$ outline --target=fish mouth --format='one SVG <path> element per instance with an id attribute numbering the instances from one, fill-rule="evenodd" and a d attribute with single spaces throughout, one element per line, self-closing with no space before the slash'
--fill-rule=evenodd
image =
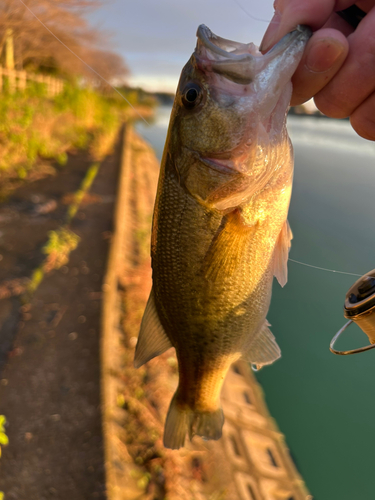
<path id="1" fill-rule="evenodd" d="M 206 26 L 202 24 L 198 27 L 197 34 L 198 42 L 194 53 L 198 68 L 204 71 L 212 71 L 223 76 L 237 84 L 246 85 L 250 84 L 255 78 L 271 61 L 287 51 L 293 51 L 295 45 L 304 44 L 310 37 L 312 33 L 310 29 L 306 26 L 301 25 L 283 37 L 270 51 L 263 55 L 253 43 L 244 44 L 220 37 L 215 34 Z"/>
<path id="2" fill-rule="evenodd" d="M 196 61 L 199 68 L 206 71 L 210 70 L 223 75 L 236 83 L 245 85 L 250 83 L 253 79 L 254 71 L 254 57 L 258 48 L 253 44 L 244 44 L 223 38 L 216 35 L 206 26 L 202 24 L 198 27 L 197 34 L 198 39 L 195 54 Z"/>
<path id="3" fill-rule="evenodd" d="M 211 53 L 238 61 L 244 61 L 249 59 L 249 54 L 256 51 L 255 45 L 251 43 L 245 44 L 220 37 L 212 32 L 207 26 L 202 24 L 198 27 L 196 35 L 198 39 Z"/>

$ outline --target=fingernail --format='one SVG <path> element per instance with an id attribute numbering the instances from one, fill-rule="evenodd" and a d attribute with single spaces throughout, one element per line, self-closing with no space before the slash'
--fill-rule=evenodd
<path id="1" fill-rule="evenodd" d="M 306 57 L 305 65 L 307 69 L 313 72 L 317 73 L 321 73 L 329 70 L 343 53 L 344 47 L 336 41 L 332 39 L 322 39 L 311 47 Z"/>
<path id="2" fill-rule="evenodd" d="M 259 47 L 259 51 L 266 52 L 273 46 L 277 39 L 277 32 L 278 34 L 281 18 L 281 13 L 278 11 L 276 11 L 265 33 L 261 43 Z"/>

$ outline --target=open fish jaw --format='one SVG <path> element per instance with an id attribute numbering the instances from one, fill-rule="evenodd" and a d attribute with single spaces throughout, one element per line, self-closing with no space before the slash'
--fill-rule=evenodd
<path id="1" fill-rule="evenodd" d="M 214 34 L 204 25 L 200 25 L 197 31 L 198 40 L 194 55 L 198 68 L 205 72 L 208 77 L 212 79 L 210 83 L 215 86 L 227 90 L 231 95 L 254 96 L 258 106 L 266 100 L 265 114 L 269 112 L 269 108 L 275 105 L 285 85 L 291 78 L 299 62 L 306 42 L 311 35 L 311 30 L 303 25 L 287 35 L 267 53 L 263 55 L 253 43 L 243 44 L 224 39 Z"/>

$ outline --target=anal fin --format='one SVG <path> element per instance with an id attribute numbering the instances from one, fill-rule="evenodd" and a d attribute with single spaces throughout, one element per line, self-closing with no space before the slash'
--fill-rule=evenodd
<path id="1" fill-rule="evenodd" d="M 138 368 L 150 360 L 168 350 L 172 345 L 166 334 L 162 325 L 161 324 L 155 305 L 154 294 L 152 289 L 148 300 L 141 324 L 141 325 L 135 352 L 134 364 L 135 368 Z"/>
<path id="2" fill-rule="evenodd" d="M 286 284 L 288 277 L 288 273 L 287 264 L 290 250 L 291 246 L 291 242 L 293 235 L 289 225 L 288 221 L 286 220 L 281 231 L 277 240 L 274 252 L 274 275 L 277 279 L 279 283 L 282 287 Z"/>
<path id="3" fill-rule="evenodd" d="M 270 326 L 266 319 L 262 327 L 251 343 L 247 346 L 245 351 L 242 355 L 242 359 L 253 364 L 256 364 L 259 368 L 264 365 L 272 364 L 276 360 L 281 357 L 281 351 L 274 336 L 268 327 Z"/>

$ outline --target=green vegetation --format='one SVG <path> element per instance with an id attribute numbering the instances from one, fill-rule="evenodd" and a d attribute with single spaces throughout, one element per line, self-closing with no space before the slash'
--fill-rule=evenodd
<path id="1" fill-rule="evenodd" d="M 36 83 L 23 92 L 9 93 L 5 91 L 1 94 L 0 105 L 0 181 L 4 190 L 8 187 L 4 181 L 15 179 L 27 179 L 31 172 L 37 170 L 41 159 L 49 159 L 62 166 L 67 162 L 67 151 L 77 149 L 88 148 L 94 159 L 100 160 L 110 151 L 121 123 L 127 116 L 129 105 L 119 96 L 104 96 L 89 88 L 81 88 L 65 83 L 63 92 L 53 98 L 47 98 L 43 85 Z"/>
<path id="2" fill-rule="evenodd" d="M 47 256 L 40 266 L 33 271 L 26 293 L 26 299 L 30 301 L 30 296 L 36 291 L 46 274 L 54 269 L 58 269 L 68 262 L 71 251 L 75 250 L 79 243 L 80 238 L 66 226 L 63 226 L 55 231 L 49 231 L 49 238 L 42 251 Z"/>
<path id="3" fill-rule="evenodd" d="M 68 226 L 75 216 L 84 197 L 88 192 L 99 170 L 100 163 L 96 162 L 89 167 L 79 189 L 74 193 L 73 200 L 67 210 L 66 223 L 58 229 L 49 232 L 49 238 L 42 250 L 46 257 L 40 266 L 33 271 L 30 282 L 27 288 L 25 299 L 29 300 L 31 295 L 34 293 L 42 281 L 46 273 L 59 268 L 68 263 L 70 253 L 77 248 L 80 240 L 79 236 L 70 230 Z"/>
<path id="4" fill-rule="evenodd" d="M 47 255 L 46 262 L 44 267 L 47 272 L 52 269 L 58 269 L 64 265 L 69 261 L 69 255 L 77 246 L 80 240 L 79 236 L 66 227 L 62 227 L 55 231 L 50 231 L 49 235 L 49 239 L 42 252 Z"/>
<path id="5" fill-rule="evenodd" d="M 0 116 L 0 201 L 23 180 L 31 180 L 53 172 L 53 168 L 64 166 L 68 159 L 67 152 L 76 149 L 88 149 L 94 160 L 100 160 L 110 151 L 121 123 L 136 116 L 138 110 L 144 116 L 150 116 L 152 106 L 156 104 L 155 98 L 140 89 L 130 89 L 123 84 L 129 71 L 121 56 L 110 50 L 107 34 L 89 25 L 87 13 L 101 4 L 101 0 L 90 2 L 83 0 L 53 3 L 42 0 L 35 0 L 32 7 L 37 10 L 40 23 L 36 23 L 31 10 L 15 0 L 6 0 L 0 8 Z M 110 88 L 109 81 L 119 81 L 119 90 L 126 99 Z M 44 26 L 44 21 L 52 30 L 54 36 L 50 36 Z M 74 52 L 67 50 L 65 45 L 74 48 Z M 88 69 L 90 64 L 95 68 L 94 72 Z"/>
<path id="6" fill-rule="evenodd" d="M 84 179 L 79 190 L 75 194 L 73 203 L 69 206 L 67 216 L 67 221 L 70 222 L 74 218 L 81 203 L 85 194 L 87 193 L 90 188 L 92 183 L 96 176 L 99 169 L 100 165 L 99 163 L 95 163 L 91 165 L 87 171 Z"/>
<path id="7" fill-rule="evenodd" d="M 5 430 L 6 418 L 4 415 L 0 415 L 0 458 L 1 456 L 1 446 L 7 445 L 9 442 L 9 440 Z M 0 493 L 0 500 L 4 500 L 4 494 L 1 490 Z"/>
<path id="8" fill-rule="evenodd" d="M 29 285 L 27 287 L 27 299 L 26 303 L 30 298 L 30 294 L 31 296 L 36 290 L 42 281 L 44 277 L 44 273 L 43 266 L 40 266 L 33 271 Z"/>
<path id="9" fill-rule="evenodd" d="M 9 442 L 8 436 L 6 434 L 5 427 L 4 427 L 6 423 L 6 418 L 4 415 L 0 415 L 0 457 L 1 455 L 1 446 L 7 445 Z"/>
<path id="10" fill-rule="evenodd" d="M 146 91 L 141 88 L 134 88 L 123 86 L 118 88 L 119 91 L 131 105 L 135 106 L 154 107 L 156 106 L 158 102 L 154 94 Z"/>

